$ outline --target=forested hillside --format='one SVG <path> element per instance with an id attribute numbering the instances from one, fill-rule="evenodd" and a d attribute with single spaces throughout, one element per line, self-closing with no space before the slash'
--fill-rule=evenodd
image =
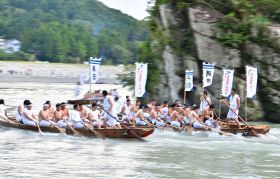
<path id="1" fill-rule="evenodd" d="M 111 9 L 96 0 L 83 0 L 79 1 L 75 0 L 0 0 L 0 37 L 7 39 L 15 38 L 22 42 L 22 52 L 30 54 L 34 54 L 37 60 L 45 60 L 53 62 L 62 62 L 79 63 L 91 56 L 102 56 L 107 63 L 133 63 L 137 57 L 137 48 L 139 41 L 145 40 L 147 36 L 147 31 L 144 23 L 126 15 L 117 10 Z M 3 60 L 4 55 L 2 51 L 0 57 Z M 26 58 L 29 56 L 25 54 L 21 57 Z"/>

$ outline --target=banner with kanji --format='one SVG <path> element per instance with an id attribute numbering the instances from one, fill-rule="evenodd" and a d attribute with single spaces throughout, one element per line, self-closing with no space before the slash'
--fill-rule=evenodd
<path id="1" fill-rule="evenodd" d="M 99 69 L 101 61 L 101 58 L 96 58 L 90 57 L 89 61 L 90 67 L 90 83 L 96 83 L 99 78 Z"/>
<path id="2" fill-rule="evenodd" d="M 257 68 L 252 67 L 250 66 L 246 66 L 246 87 L 247 93 L 246 97 L 248 98 L 252 98 L 256 95 L 257 83 L 258 77 Z"/>
<path id="3" fill-rule="evenodd" d="M 215 68 L 214 64 L 207 63 L 203 62 L 203 87 L 206 87 L 211 85 L 213 80 L 214 72 L 214 68 Z"/>
<path id="4" fill-rule="evenodd" d="M 193 70 L 186 70 L 185 73 L 185 91 L 191 91 L 193 88 Z"/>
<path id="5" fill-rule="evenodd" d="M 222 91 L 221 95 L 227 97 L 230 95 L 233 83 L 234 71 L 234 70 L 227 69 L 223 69 L 223 77 L 222 88 L 221 92 Z"/>
<path id="6" fill-rule="evenodd" d="M 142 63 L 136 63 L 135 80 L 135 97 L 143 97 L 144 93 L 146 92 L 145 89 L 147 79 L 148 71 L 148 66 L 146 62 L 146 64 Z"/>

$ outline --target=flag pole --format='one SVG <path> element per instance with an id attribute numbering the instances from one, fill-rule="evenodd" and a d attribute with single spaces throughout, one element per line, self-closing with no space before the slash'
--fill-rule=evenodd
<path id="1" fill-rule="evenodd" d="M 245 120 L 247 123 L 247 79 L 248 81 L 247 76 L 247 65 L 245 68 L 245 74 L 246 72 L 245 79 L 245 83 L 244 87 L 245 91 L 244 89 L 245 93 L 245 97 L 244 95 L 245 99 Z"/>
<path id="2" fill-rule="evenodd" d="M 92 79 L 91 73 L 91 69 L 90 58 L 89 60 L 89 73 L 90 79 L 89 77 L 90 89 L 90 93 L 91 91 L 91 77 Z"/>
<path id="3" fill-rule="evenodd" d="M 186 100 L 186 92 L 184 88 L 184 99 L 183 103 L 185 106 Z"/>

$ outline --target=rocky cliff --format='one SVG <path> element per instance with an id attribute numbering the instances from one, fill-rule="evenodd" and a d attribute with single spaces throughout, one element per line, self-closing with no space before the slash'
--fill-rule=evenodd
<path id="1" fill-rule="evenodd" d="M 193 69 L 195 86 L 193 92 L 186 92 L 187 104 L 199 104 L 199 96 L 202 92 L 201 84 L 202 78 L 202 62 L 208 62 L 216 64 L 213 84 L 206 89 L 210 94 L 216 106 L 220 105 L 217 99 L 220 95 L 221 91 L 222 69 L 229 68 L 235 70 L 234 87 L 236 87 L 241 98 L 241 116 L 245 115 L 244 107 L 245 101 L 245 65 L 251 65 L 257 67 L 259 75 L 257 95 L 255 99 L 248 99 L 248 119 L 256 120 L 263 119 L 276 122 L 280 122 L 279 116 L 280 114 L 280 52 L 279 48 L 280 44 L 280 25 L 276 23 L 269 23 L 264 26 L 254 26 L 250 24 L 248 34 L 240 39 L 234 38 L 237 33 L 232 33 L 231 29 L 226 29 L 230 24 L 228 23 L 229 15 L 209 5 L 201 4 L 186 4 L 178 10 L 178 3 L 175 2 L 163 4 L 157 3 L 152 15 L 153 27 L 153 31 L 161 30 L 161 37 L 154 35 L 154 41 L 159 42 L 159 38 L 166 38 L 165 42 L 161 43 L 161 56 L 159 68 L 160 74 L 158 94 L 154 96 L 160 96 L 160 100 L 166 100 L 173 101 L 176 99 L 183 99 L 184 77 L 184 71 L 187 69 Z M 222 116 L 226 114 L 227 109 L 222 104 Z M 243 23 L 245 17 L 239 16 Z M 247 35 L 248 39 L 242 41 Z M 158 52 L 158 49 L 153 50 Z"/>

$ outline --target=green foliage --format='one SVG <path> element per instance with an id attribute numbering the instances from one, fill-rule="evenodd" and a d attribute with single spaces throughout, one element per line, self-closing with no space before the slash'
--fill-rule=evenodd
<path id="1" fill-rule="evenodd" d="M 0 50 L 0 60 L 6 60 L 17 61 L 21 60 L 26 61 L 30 60 L 32 57 L 32 55 L 25 53 L 20 51 L 15 53 L 6 53 Z"/>
<path id="2" fill-rule="evenodd" d="M 137 45 L 139 41 L 144 41 L 147 37 L 147 30 L 145 24 L 121 13 L 120 11 L 108 8 L 104 5 L 96 0 L 86 0 L 82 1 L 70 0 L 0 0 L 0 35 L 7 39 L 12 38 L 19 39 L 22 43 L 24 52 L 35 54 L 38 60 L 47 60 L 53 62 L 64 62 L 79 63 L 87 59 L 91 56 L 102 56 L 105 61 L 116 63 L 132 63 L 136 61 L 137 55 Z"/>

